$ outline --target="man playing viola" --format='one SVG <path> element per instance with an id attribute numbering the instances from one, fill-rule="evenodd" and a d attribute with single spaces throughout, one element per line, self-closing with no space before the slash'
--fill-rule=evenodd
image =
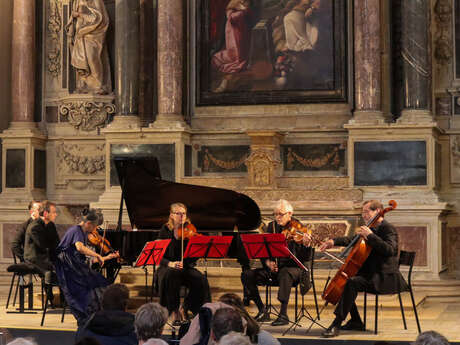
<path id="1" fill-rule="evenodd" d="M 204 303 L 210 302 L 210 291 L 207 279 L 201 272 L 194 268 L 196 264 L 197 259 L 183 259 L 183 255 L 188 241 L 187 235 L 191 236 L 195 233 L 192 229 L 196 230 L 187 217 L 187 209 L 185 205 L 181 203 L 173 203 L 170 207 L 170 213 L 168 222 L 161 227 L 158 239 L 172 239 L 164 255 L 159 268 L 156 272 L 156 281 L 160 299 L 160 304 L 166 307 L 170 315 L 172 314 L 173 322 L 177 325 L 185 319 L 185 314 L 189 310 L 196 314 Z M 180 306 L 180 287 L 185 285 L 188 289 L 188 293 L 182 306 Z"/>
<path id="2" fill-rule="evenodd" d="M 269 321 L 270 317 L 260 297 L 257 285 L 268 284 L 274 285 L 279 284 L 278 299 L 281 304 L 279 317 L 270 325 L 275 326 L 285 325 L 289 323 L 287 312 L 288 303 L 291 289 L 293 285 L 302 282 L 308 291 L 311 284 L 309 273 L 300 268 L 294 260 L 290 258 L 281 258 L 276 261 L 268 259 L 262 260 L 263 268 L 243 271 L 241 278 L 243 285 L 249 292 L 249 298 L 254 301 L 259 311 L 255 318 L 258 322 Z M 293 207 L 287 200 L 279 200 L 274 209 L 274 214 L 275 220 L 268 224 L 267 233 L 281 233 L 285 230 L 291 230 L 293 223 L 301 223 L 293 217 Z M 311 259 L 311 249 L 310 247 L 311 237 L 308 233 L 304 233 L 301 237 L 299 242 L 291 241 L 288 242 L 288 248 L 302 263 Z"/>
<path id="3" fill-rule="evenodd" d="M 334 312 L 336 318 L 329 327 L 323 333 L 323 337 L 334 337 L 338 335 L 340 330 L 355 330 L 364 331 L 364 325 L 361 319 L 355 302 L 358 292 L 397 293 L 400 289 L 404 290 L 407 285 L 399 271 L 398 264 L 398 235 L 394 227 L 380 216 L 383 210 L 383 206 L 378 200 L 371 200 L 363 202 L 362 213 L 362 217 L 367 225 L 375 219 L 373 228 L 362 226 L 356 230 L 356 234 L 365 239 L 367 243 L 372 249 L 369 256 L 361 267 L 357 275 L 349 278 L 346 283 L 342 294 Z M 352 238 L 348 237 L 339 237 L 334 239 L 330 239 L 322 243 L 320 247 L 321 251 L 337 246 L 346 246 L 351 242 Z M 342 322 L 346 317 L 350 313 L 351 318 L 345 325 L 341 327 Z"/>

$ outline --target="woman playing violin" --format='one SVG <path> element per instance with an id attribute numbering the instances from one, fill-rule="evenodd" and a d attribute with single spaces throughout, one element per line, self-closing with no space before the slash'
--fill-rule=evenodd
<path id="1" fill-rule="evenodd" d="M 72 313 L 77 320 L 78 325 L 82 325 L 92 313 L 100 309 L 99 302 L 101 298 L 104 287 L 110 284 L 101 274 L 91 269 L 86 262 L 86 256 L 90 256 L 102 265 L 107 260 L 118 257 L 118 253 L 112 253 L 105 256 L 102 256 L 91 249 L 87 246 L 87 234 L 93 231 L 98 226 L 99 218 L 96 209 L 86 209 L 82 211 L 81 222 L 77 225 L 70 227 L 63 236 L 56 250 L 57 255 L 57 259 L 55 263 L 59 284 Z"/>
<path id="2" fill-rule="evenodd" d="M 181 203 L 173 203 L 170 207 L 170 215 L 167 223 L 162 226 L 158 239 L 172 239 L 156 273 L 157 275 L 156 280 L 161 304 L 167 308 L 173 319 L 176 324 L 180 323 L 185 317 L 186 312 L 189 310 L 196 314 L 203 303 L 210 301 L 210 294 L 209 285 L 207 279 L 201 272 L 194 268 L 196 264 L 197 259 L 183 259 L 183 252 L 188 242 L 188 238 L 197 234 L 195 228 L 187 217 L 187 209 L 185 205 Z M 188 287 L 188 293 L 182 306 L 180 306 L 180 289 L 182 285 Z"/>
<path id="3" fill-rule="evenodd" d="M 398 235 L 395 228 L 381 216 L 383 209 L 382 203 L 376 200 L 370 200 L 363 203 L 362 212 L 362 217 L 365 222 L 373 221 L 374 225 L 370 228 L 366 226 L 362 226 L 356 230 L 356 234 L 365 239 L 367 243 L 372 249 L 368 257 L 361 267 L 356 276 L 350 277 L 346 282 L 345 287 L 334 312 L 336 318 L 329 327 L 323 333 L 323 337 L 336 337 L 339 333 L 340 329 L 349 330 L 355 330 L 364 331 L 364 325 L 361 319 L 355 303 L 358 292 L 366 291 L 370 292 L 387 293 L 396 293 L 399 289 L 403 290 L 407 286 L 398 268 Z M 321 246 L 319 250 L 323 251 L 334 246 L 347 246 L 351 241 L 351 237 L 340 237 L 333 239 L 326 240 Z M 350 312 L 351 319 L 344 326 L 340 326 Z"/>
<path id="4" fill-rule="evenodd" d="M 287 310 L 290 292 L 293 284 L 299 283 L 302 278 L 302 283 L 309 288 L 310 284 L 309 275 L 304 272 L 292 258 L 281 258 L 276 261 L 266 259 L 262 260 L 263 269 L 245 270 L 242 274 L 242 283 L 249 293 L 249 298 L 253 300 L 258 307 L 259 311 L 256 317 L 256 321 L 269 321 L 269 316 L 265 307 L 260 297 L 257 285 L 259 283 L 267 283 L 270 279 L 274 282 L 279 284 L 278 299 L 281 303 L 280 316 L 271 325 L 276 326 L 288 324 L 289 320 L 287 314 Z M 311 252 L 311 248 L 309 248 L 311 237 L 308 232 L 301 232 L 304 228 L 300 222 L 293 217 L 293 207 L 287 200 L 279 200 L 274 209 L 274 213 L 275 221 L 270 222 L 267 228 L 267 232 L 274 233 L 284 233 L 290 238 L 295 236 L 297 241 L 292 240 L 288 241 L 288 247 L 293 254 L 302 262 L 310 260 Z"/>

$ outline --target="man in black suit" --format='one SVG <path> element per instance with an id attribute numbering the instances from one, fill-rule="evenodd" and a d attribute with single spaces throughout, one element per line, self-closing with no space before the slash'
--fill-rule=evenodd
<path id="1" fill-rule="evenodd" d="M 28 204 L 29 217 L 24 223 L 19 226 L 13 239 L 11 243 L 11 249 L 15 256 L 22 262 L 24 261 L 24 252 L 25 236 L 26 230 L 29 224 L 35 219 L 39 218 L 39 210 L 40 202 L 33 200 Z"/>
<path id="2" fill-rule="evenodd" d="M 47 288 L 47 293 L 52 302 L 52 291 L 50 285 L 54 279 L 52 277 L 52 273 L 54 270 L 53 260 L 54 262 L 56 248 L 59 243 L 59 239 L 54 222 L 58 214 L 54 203 L 46 200 L 42 202 L 39 208 L 39 217 L 31 222 L 26 229 L 24 249 L 24 261 L 32 265 L 41 272 L 41 276 L 45 277 L 45 284 Z"/>
<path id="3" fill-rule="evenodd" d="M 322 333 L 323 337 L 336 337 L 339 333 L 340 329 L 347 330 L 364 330 L 364 325 L 361 319 L 355 302 L 358 293 L 363 291 L 392 294 L 397 292 L 401 289 L 404 289 L 407 285 L 399 271 L 398 262 L 398 235 L 395 228 L 380 215 L 383 210 L 383 206 L 378 200 L 370 200 L 363 203 L 362 214 L 363 219 L 367 224 L 375 218 L 377 218 L 372 229 L 366 226 L 362 226 L 356 230 L 356 234 L 364 238 L 369 246 L 372 247 L 371 253 L 362 266 L 357 275 L 348 279 L 346 283 L 342 294 L 334 312 L 336 318 L 329 327 Z M 323 251 L 334 246 L 345 246 L 349 244 L 352 239 L 348 237 L 338 237 L 340 238 L 331 239 L 322 243 L 320 250 Z M 351 319 L 345 325 L 341 327 L 343 321 L 350 312 Z"/>

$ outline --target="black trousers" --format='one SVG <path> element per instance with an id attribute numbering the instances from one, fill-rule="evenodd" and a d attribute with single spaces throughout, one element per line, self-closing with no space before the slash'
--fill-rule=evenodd
<path id="1" fill-rule="evenodd" d="M 248 270 L 242 272 L 241 278 L 243 286 L 249 293 L 249 297 L 253 300 L 260 299 L 260 295 L 258 289 L 258 285 L 265 285 L 269 284 L 274 285 L 279 285 L 278 296 L 278 300 L 282 303 L 287 303 L 289 300 L 290 292 L 293 285 L 297 284 L 300 280 L 302 270 L 297 267 L 281 267 L 277 273 L 271 272 L 263 268 Z"/>
<path id="2" fill-rule="evenodd" d="M 195 315 L 203 304 L 210 301 L 210 294 L 208 280 L 201 272 L 194 268 L 175 269 L 168 267 L 164 267 L 165 272 L 162 273 L 161 282 L 158 283 L 162 286 L 162 293 L 160 293 L 160 304 L 166 307 L 170 313 L 179 309 L 180 303 L 180 290 L 181 286 L 186 286 L 188 289 L 188 293 L 184 300 L 183 306 L 185 310 L 191 310 Z"/>
<path id="3" fill-rule="evenodd" d="M 336 318 L 341 320 L 342 322 L 350 312 L 352 319 L 360 319 L 360 318 L 355 302 L 358 292 L 362 292 L 365 291 L 370 292 L 374 291 L 373 285 L 370 281 L 365 278 L 361 276 L 355 276 L 348 279 L 345 285 L 343 293 L 338 303 L 334 312 Z"/>

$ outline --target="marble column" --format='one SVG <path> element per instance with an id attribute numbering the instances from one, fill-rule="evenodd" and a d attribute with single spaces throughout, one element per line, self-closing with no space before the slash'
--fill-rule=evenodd
<path id="1" fill-rule="evenodd" d="M 381 97 L 382 90 L 381 65 L 380 49 L 381 50 L 380 0 L 358 0 L 354 2 L 354 24 L 355 39 L 354 46 L 355 68 L 355 109 L 353 123 L 383 123 L 385 120 L 382 112 Z"/>
<path id="2" fill-rule="evenodd" d="M 432 122 L 430 93 L 431 83 L 430 33 L 430 0 L 412 0 L 410 1 L 401 1 L 401 45 L 400 64 L 402 67 L 402 98 L 403 109 L 397 122 L 411 122 L 418 123 L 422 121 Z"/>
<path id="3" fill-rule="evenodd" d="M 115 0 L 115 48 L 115 97 L 117 113 L 110 127 L 116 127 L 119 125 L 123 127 L 139 127 L 139 119 L 138 115 L 139 109 L 139 14 L 139 1 L 127 0 Z"/>
<path id="4" fill-rule="evenodd" d="M 35 86 L 35 0 L 15 0 L 13 11 L 12 46 L 12 95 L 12 127 L 22 127 L 31 128 L 35 127 L 34 118 Z"/>
<path id="5" fill-rule="evenodd" d="M 184 40 L 184 17 L 185 9 L 183 0 L 158 0 L 158 86 L 158 114 L 156 120 L 151 127 L 170 128 L 183 128 L 187 127 L 184 120 L 182 108 L 183 94 Z"/>

